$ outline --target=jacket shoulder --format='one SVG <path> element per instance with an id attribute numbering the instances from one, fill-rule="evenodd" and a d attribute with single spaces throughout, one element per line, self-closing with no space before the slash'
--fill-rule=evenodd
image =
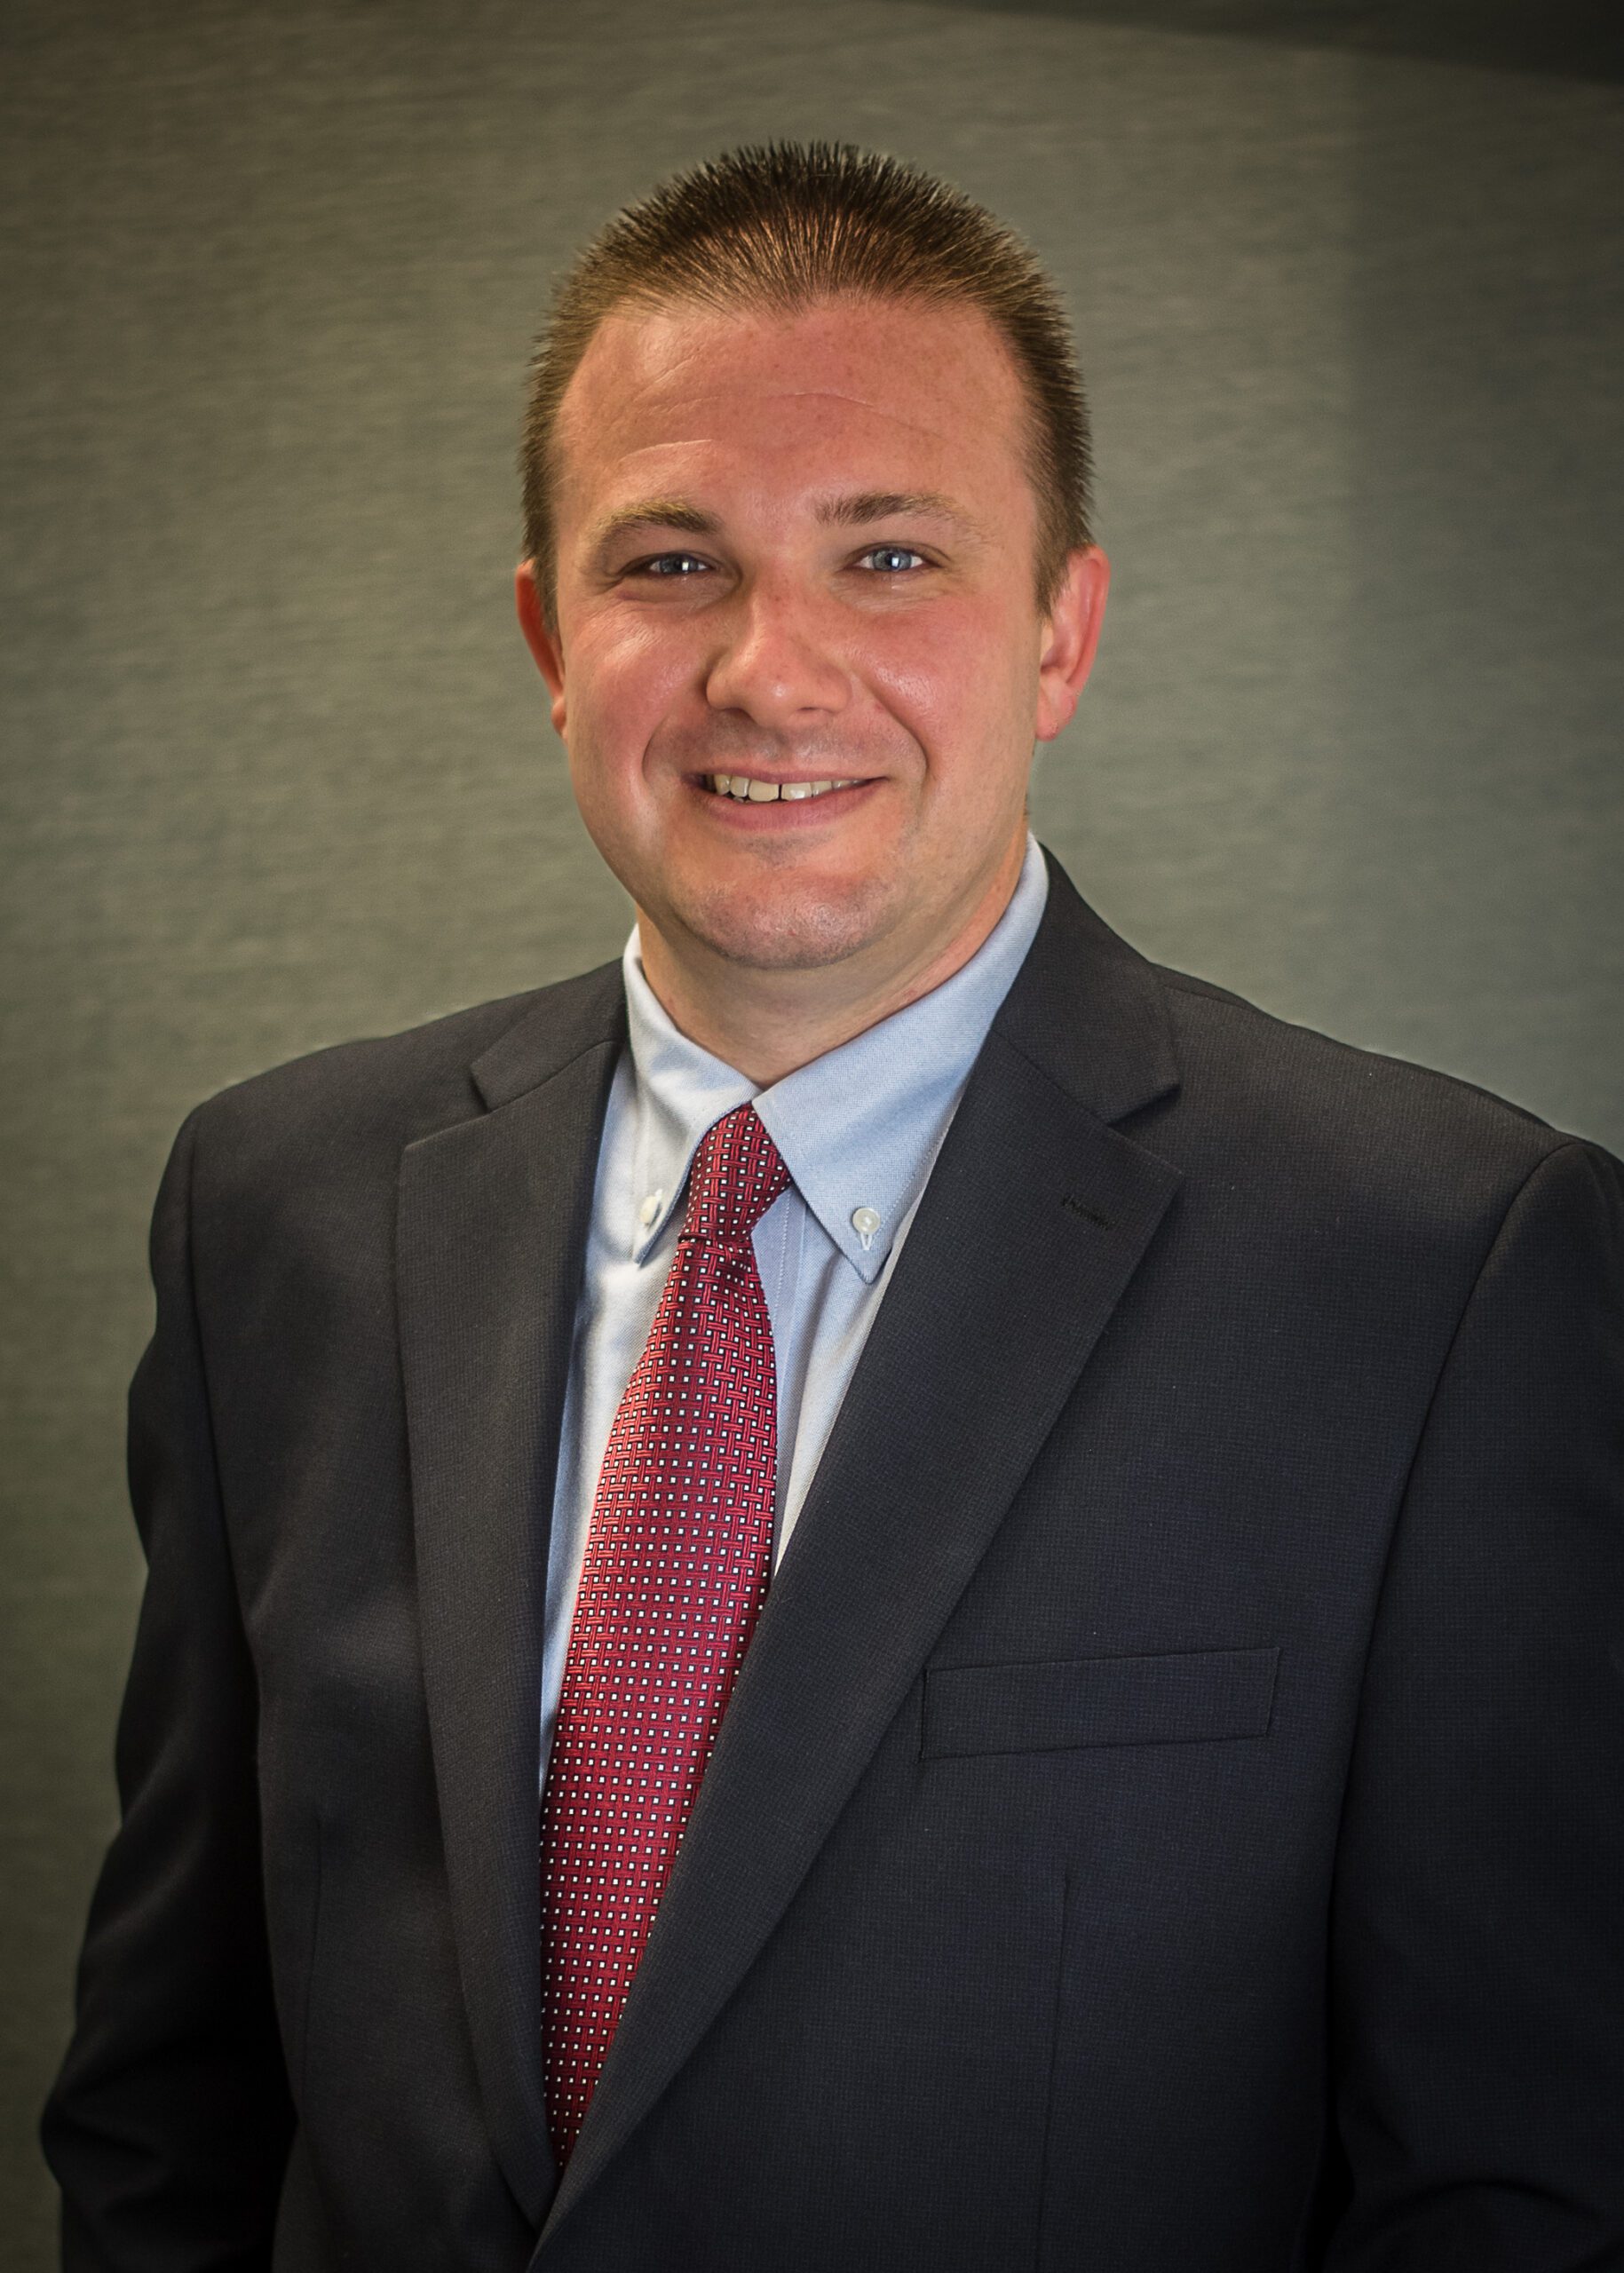
<path id="1" fill-rule="evenodd" d="M 382 1147 L 393 1160 L 406 1143 L 465 1119 L 545 1078 L 588 1047 L 617 1038 L 622 994 L 618 962 L 558 983 L 463 1009 L 393 1034 L 353 1040 L 299 1057 L 226 1088 L 196 1108 L 192 1116 L 200 1146 L 242 1163 L 297 1165 L 301 1155 L 365 1154 Z"/>
<path id="2" fill-rule="evenodd" d="M 1556 1128 L 1535 1113 L 1463 1079 L 1341 1041 L 1281 1018 L 1204 979 L 1156 967 L 1171 1017 L 1182 1078 L 1178 1097 L 1150 1144 L 1234 1191 L 1318 1195 L 1319 1207 L 1350 1227 L 1409 1236 L 1447 1222 L 1461 1229 L 1497 1222 L 1524 1184 L 1554 1155 L 1567 1149 L 1585 1153 L 1612 1181 L 1622 1172 L 1608 1153 Z"/>

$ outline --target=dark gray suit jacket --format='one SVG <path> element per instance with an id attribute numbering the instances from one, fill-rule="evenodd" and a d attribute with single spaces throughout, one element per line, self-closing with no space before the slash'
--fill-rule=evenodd
<path id="1" fill-rule="evenodd" d="M 502 2273 L 1564 2273 L 1624 2265 L 1624 2013 L 1620 1848 L 1624 1205 L 1617 1162 L 1470 1089 L 1277 1023 L 1208 985 L 1152 969 L 1055 875 L 1043 926 L 979 1059 L 770 1597 L 576 2155 L 558 2182 L 543 2118 L 537 1964 L 537 1693 L 552 1478 L 599 1126 L 624 1018 L 618 969 L 298 1063 L 213 1099 L 182 1132 L 155 1218 L 158 1329 L 132 1391 L 132 1478 L 151 1572 L 118 1746 L 126 1817 L 95 1897 L 75 2037 L 45 2122 L 73 2269 Z"/>

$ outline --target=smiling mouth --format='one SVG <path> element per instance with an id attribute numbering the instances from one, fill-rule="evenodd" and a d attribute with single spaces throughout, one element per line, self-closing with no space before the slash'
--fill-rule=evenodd
<path id="1" fill-rule="evenodd" d="M 861 785 L 857 777 L 803 781 L 771 781 L 754 777 L 717 773 L 700 776 L 704 786 L 718 796 L 730 796 L 737 800 L 761 803 L 775 801 L 795 802 L 821 796 L 832 791 Z"/>

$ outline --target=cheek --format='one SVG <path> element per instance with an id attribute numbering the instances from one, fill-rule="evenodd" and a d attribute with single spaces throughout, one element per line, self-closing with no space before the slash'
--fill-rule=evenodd
<path id="1" fill-rule="evenodd" d="M 910 617 L 897 616 L 871 648 L 869 682 L 877 696 L 913 733 L 927 751 L 947 764 L 960 748 L 983 766 L 994 746 L 1030 741 L 1037 691 L 1036 643 L 1023 624 L 1009 622 L 982 606 L 948 602 Z"/>
<path id="2" fill-rule="evenodd" d="M 623 620 L 612 625 L 589 622 L 580 627 L 565 652 L 569 741 L 599 759 L 622 763 L 636 758 L 694 677 L 691 645 L 674 623 Z"/>

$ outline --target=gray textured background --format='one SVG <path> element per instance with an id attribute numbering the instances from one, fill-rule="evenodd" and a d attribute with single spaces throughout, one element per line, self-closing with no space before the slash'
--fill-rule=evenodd
<path id="1" fill-rule="evenodd" d="M 6 503 L 4 1158 L 4 1924 L 0 2236 L 9 2266 L 45 2266 L 51 2201 L 30 2130 L 66 2026 L 71 1958 L 97 1854 L 113 1820 L 109 1738 L 139 1573 L 121 1484 L 122 1389 L 147 1328 L 144 1223 L 170 1135 L 201 1094 L 294 1052 L 564 974 L 616 949 L 627 912 L 576 824 L 507 595 L 518 524 L 510 461 L 521 366 L 550 271 L 603 213 L 679 162 L 767 133 L 840 135 L 938 166 L 1029 232 L 1073 295 L 1097 411 L 1102 532 L 1119 571 L 1102 662 L 1077 728 L 1042 764 L 1037 821 L 1090 897 L 1141 946 L 1351 1039 L 1443 1065 L 1615 1147 L 1624 1146 L 1618 545 L 1621 110 L 1615 51 L 1593 8 L 1530 12 L 1190 0 L 1161 7 L 738 0 L 267 4 L 44 0 L 4 14 L 7 200 L 0 483 Z"/>

